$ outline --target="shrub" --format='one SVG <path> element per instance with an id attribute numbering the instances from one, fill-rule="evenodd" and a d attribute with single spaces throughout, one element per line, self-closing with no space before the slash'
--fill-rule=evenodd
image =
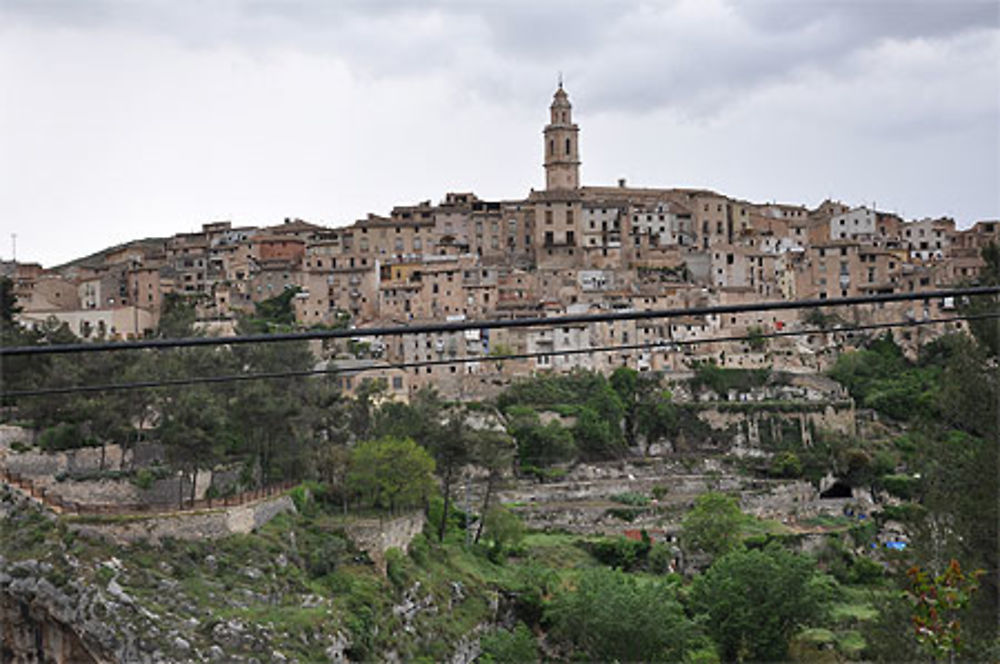
<path id="1" fill-rule="evenodd" d="M 150 470 L 143 468 L 136 473 L 133 479 L 133 484 L 143 490 L 148 490 L 152 487 L 154 480 L 154 475 Z"/>
<path id="2" fill-rule="evenodd" d="M 553 624 L 553 635 L 570 645 L 575 651 L 573 660 L 634 662 L 639 661 L 682 661 L 696 630 L 677 600 L 675 585 L 667 580 L 641 582 L 634 576 L 615 570 L 597 568 L 582 572 L 574 591 L 561 593 L 552 602 L 547 613 Z"/>
<path id="3" fill-rule="evenodd" d="M 625 571 L 634 570 L 645 563 L 651 546 L 647 537 L 640 541 L 631 540 L 623 536 L 615 538 L 605 538 L 589 543 L 588 547 L 592 556 L 603 564 L 613 568 L 619 568 Z"/>
<path id="4" fill-rule="evenodd" d="M 297 511 L 301 513 L 305 510 L 311 499 L 311 497 L 309 489 L 303 485 L 298 485 L 291 490 L 289 494 Z"/>
<path id="5" fill-rule="evenodd" d="M 608 516 L 630 523 L 640 516 L 646 511 L 642 508 L 611 508 L 605 511 Z"/>
<path id="6" fill-rule="evenodd" d="M 418 533 L 411 541 L 408 550 L 409 555 L 415 563 L 422 566 L 428 561 L 430 554 L 430 545 L 427 536 L 423 533 Z"/>
<path id="7" fill-rule="evenodd" d="M 407 583 L 408 574 L 406 558 L 400 549 L 392 547 L 385 552 L 386 574 L 389 580 L 397 590 L 403 589 Z"/>
<path id="8" fill-rule="evenodd" d="M 662 485 L 658 485 L 653 487 L 651 491 L 653 498 L 657 500 L 661 500 L 669 493 L 670 489 L 668 486 Z"/>
<path id="9" fill-rule="evenodd" d="M 894 474 L 882 476 L 881 481 L 882 486 L 891 494 L 903 499 L 909 499 L 913 497 L 918 481 L 908 475 Z"/>
<path id="10" fill-rule="evenodd" d="M 661 544 L 653 544 L 648 554 L 648 565 L 649 571 L 655 574 L 665 574 L 671 571 L 671 564 L 673 560 L 673 552 L 668 546 Z"/>
<path id="11" fill-rule="evenodd" d="M 513 630 L 509 631 L 501 629 L 483 636 L 481 640 L 482 652 L 479 661 L 486 663 L 507 664 L 520 664 L 524 662 L 532 662 L 538 660 L 537 644 L 533 633 L 520 621 Z"/>
<path id="12" fill-rule="evenodd" d="M 610 496 L 609 500 L 631 506 L 645 506 L 650 503 L 650 499 L 645 495 L 635 492 L 623 492 Z"/>
<path id="13" fill-rule="evenodd" d="M 84 442 L 84 436 L 78 425 L 67 423 L 61 423 L 57 425 L 46 429 L 41 434 L 39 438 L 39 444 L 42 449 L 48 451 L 59 451 L 77 448 L 83 446 Z"/>
<path id="14" fill-rule="evenodd" d="M 877 562 L 865 557 L 854 557 L 848 571 L 847 579 L 849 584 L 855 584 L 866 585 L 875 584 L 883 578 L 884 572 L 883 567 Z"/>
<path id="15" fill-rule="evenodd" d="M 484 524 L 486 535 L 491 540 L 490 557 L 494 562 L 501 562 L 510 550 L 520 545 L 525 535 L 524 526 L 517 514 L 502 506 L 495 506 L 489 510 L 485 516 Z"/>
<path id="16" fill-rule="evenodd" d="M 801 461 L 796 453 L 789 451 L 784 451 L 775 455 L 771 461 L 769 469 L 769 474 L 776 477 L 787 478 L 794 478 L 801 477 L 803 470 L 803 466 Z"/>

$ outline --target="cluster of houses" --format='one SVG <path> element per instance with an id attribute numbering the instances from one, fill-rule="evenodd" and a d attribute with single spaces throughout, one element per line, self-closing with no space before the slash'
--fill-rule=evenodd
<path id="1" fill-rule="evenodd" d="M 0 263 L 0 271 L 13 279 L 22 323 L 33 327 L 64 322 L 83 339 L 141 337 L 155 329 L 169 293 L 192 299 L 201 320 L 222 328 L 242 313 L 252 313 L 256 304 L 295 289 L 292 300 L 297 323 L 304 327 L 350 325 L 358 328 L 445 320 L 530 318 L 575 313 L 678 308 L 933 290 L 975 280 L 982 265 L 981 248 L 1000 241 L 1000 221 L 981 221 L 961 231 L 950 218 L 905 221 L 894 213 L 827 200 L 813 209 L 800 205 L 746 202 L 707 190 L 629 187 L 623 179 L 614 186 L 580 186 L 578 133 L 566 92 L 560 87 L 554 95 L 544 136 L 546 188 L 516 200 L 486 201 L 471 193 L 447 193 L 442 201 L 395 207 L 387 216 L 371 215 L 346 227 L 327 227 L 292 218 L 266 227 L 241 227 L 225 221 L 204 224 L 199 231 L 134 241 L 50 270 L 33 263 Z M 715 338 L 804 328 L 803 312 L 793 310 L 389 337 L 355 345 L 355 356 L 343 378 L 345 388 L 378 365 L 479 356 L 483 361 L 380 370 L 390 389 L 402 397 L 429 383 L 454 396 L 478 393 L 499 374 L 586 367 L 599 370 L 626 364 L 640 370 L 682 370 L 694 360 L 710 359 L 724 366 L 770 366 L 795 371 L 821 370 L 825 348 L 839 340 L 832 334 L 769 339 L 767 344 L 690 342 Z M 954 303 L 936 300 L 853 307 L 836 313 L 847 323 L 889 322 L 934 317 Z M 644 345 L 613 352 L 560 354 L 569 349 Z M 529 358 L 499 362 L 488 357 L 512 353 L 531 354 Z"/>

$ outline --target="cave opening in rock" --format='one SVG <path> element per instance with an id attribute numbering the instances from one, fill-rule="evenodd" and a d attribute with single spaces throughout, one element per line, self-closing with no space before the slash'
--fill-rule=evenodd
<path id="1" fill-rule="evenodd" d="M 852 498 L 852 492 L 850 486 L 843 482 L 838 480 L 820 494 L 820 499 L 829 499 Z"/>

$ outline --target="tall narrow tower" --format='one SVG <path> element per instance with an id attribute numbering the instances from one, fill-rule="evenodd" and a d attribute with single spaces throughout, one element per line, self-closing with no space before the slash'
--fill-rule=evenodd
<path id="1" fill-rule="evenodd" d="M 561 81 L 550 106 L 550 123 L 544 127 L 546 190 L 570 190 L 579 188 L 579 175 L 578 126 L 572 123 L 572 108 Z"/>

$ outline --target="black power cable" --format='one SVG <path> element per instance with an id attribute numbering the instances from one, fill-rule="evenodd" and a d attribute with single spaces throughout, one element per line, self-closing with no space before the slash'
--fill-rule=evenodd
<path id="1" fill-rule="evenodd" d="M 34 346 L 0 347 L 0 356 L 41 355 L 57 353 L 77 353 L 175 347 L 223 345 L 380 336 L 404 336 L 423 333 L 441 333 L 474 330 L 531 327 L 556 327 L 571 324 L 628 320 L 642 320 L 679 317 L 852 306 L 853 305 L 991 295 L 1000 293 L 1000 286 L 978 287 L 910 293 L 900 293 L 829 299 L 817 299 L 655 310 L 632 310 L 602 313 L 493 320 L 469 321 L 314 331 L 267 335 L 241 335 L 226 337 L 207 337 L 176 339 L 153 339 L 129 342 L 112 342 Z"/>
<path id="2" fill-rule="evenodd" d="M 446 365 L 488 362 L 623 351 L 627 350 L 668 349 L 675 346 L 684 346 L 785 337 L 806 336 L 814 334 L 832 334 L 902 327 L 911 327 L 969 320 L 1000 318 L 1000 313 L 983 314 L 860 325 L 827 329 L 822 328 L 792 331 L 782 331 L 749 336 L 739 335 L 708 338 L 704 339 L 672 340 L 642 343 L 580 348 L 555 351 L 507 354 L 494 356 L 469 356 L 445 359 L 390 363 L 353 368 L 314 369 L 294 371 L 208 376 L 95 385 L 86 385 L 5 392 L 0 392 L 0 398 L 18 398 L 62 394 L 113 391 L 248 381 L 253 380 L 290 378 L 326 375 L 355 374 L 392 369 L 404 369 Z"/>

